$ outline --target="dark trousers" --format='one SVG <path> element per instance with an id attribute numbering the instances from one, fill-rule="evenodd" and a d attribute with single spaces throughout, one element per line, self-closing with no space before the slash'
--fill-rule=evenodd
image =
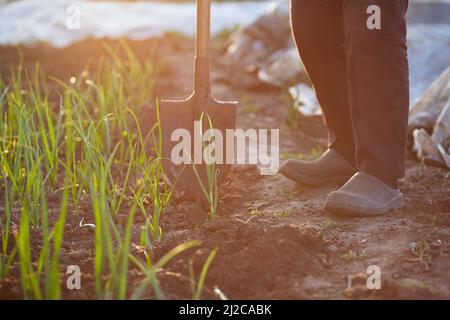
<path id="1" fill-rule="evenodd" d="M 379 178 L 392 185 L 396 185 L 397 179 L 403 177 L 406 148 L 409 96 L 409 89 L 405 15 L 408 7 L 408 0 L 291 0 L 291 8 L 292 24 L 295 40 L 303 62 L 314 86 L 329 133 L 329 146 L 344 156 L 362 171 Z M 366 11 L 370 5 L 377 5 L 381 10 L 381 29 L 368 29 L 367 22 L 371 14 Z"/>

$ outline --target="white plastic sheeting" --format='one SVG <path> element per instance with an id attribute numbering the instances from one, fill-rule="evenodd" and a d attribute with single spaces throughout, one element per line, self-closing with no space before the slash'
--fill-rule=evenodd
<path id="1" fill-rule="evenodd" d="M 414 144 L 413 149 L 419 158 L 429 163 L 448 167 L 450 170 L 450 65 L 427 89 L 424 94 L 412 108 L 410 114 L 409 130 L 412 131 Z"/>
<path id="2" fill-rule="evenodd" d="M 0 45 L 46 41 L 57 47 L 64 47 L 76 41 L 89 37 L 97 38 L 106 37 L 116 38 L 123 37 L 139 40 L 162 34 L 166 31 L 175 31 L 190 35 L 195 34 L 195 2 L 181 3 L 167 3 L 138 1 L 133 2 L 100 1 L 76 0 L 20 0 L 0 5 Z M 226 28 L 231 28 L 237 25 L 247 25 L 263 14 L 272 1 L 253 1 L 212 3 L 212 32 L 216 33 Z M 79 20 L 79 29 L 72 27 L 77 26 L 77 20 Z"/>
<path id="3" fill-rule="evenodd" d="M 450 25 L 446 24 L 411 24 L 408 29 L 408 46 L 410 81 L 410 93 L 411 107 L 421 98 L 427 88 L 450 64 Z"/>

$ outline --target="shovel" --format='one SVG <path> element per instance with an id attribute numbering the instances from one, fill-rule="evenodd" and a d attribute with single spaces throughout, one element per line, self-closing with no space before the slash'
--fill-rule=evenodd
<path id="1" fill-rule="evenodd" d="M 194 63 L 194 85 L 192 94 L 185 100 L 162 100 L 159 106 L 162 136 L 162 161 L 164 172 L 169 181 L 175 188 L 191 196 L 198 195 L 200 190 L 199 178 L 202 180 L 203 185 L 207 185 L 206 178 L 206 166 L 202 156 L 202 164 L 192 164 L 195 158 L 194 151 L 198 153 L 198 142 L 194 141 L 198 134 L 194 129 L 194 121 L 202 119 L 202 131 L 209 129 L 211 124 L 214 129 L 220 130 L 223 138 L 223 164 L 215 164 L 215 170 L 218 185 L 224 180 L 230 168 L 231 163 L 226 164 L 228 156 L 225 156 L 227 148 L 226 143 L 226 129 L 235 129 L 237 102 L 224 102 L 215 100 L 211 95 L 210 84 L 210 13 L 211 0 L 197 0 L 197 20 L 196 43 Z M 186 129 L 191 135 L 191 152 L 189 156 L 191 163 L 175 164 L 171 158 L 172 149 L 178 144 L 180 140 L 172 141 L 172 135 L 176 129 Z M 197 142 L 197 148 L 193 145 Z"/>

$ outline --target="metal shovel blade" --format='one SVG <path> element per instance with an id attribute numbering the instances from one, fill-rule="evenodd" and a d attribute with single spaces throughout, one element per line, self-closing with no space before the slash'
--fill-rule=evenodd
<path id="1" fill-rule="evenodd" d="M 203 126 L 202 130 L 210 129 L 208 122 L 204 118 L 209 116 L 213 129 L 218 129 L 222 133 L 223 141 L 223 164 L 215 164 L 216 173 L 219 184 L 224 181 L 230 168 L 230 164 L 226 164 L 226 156 L 227 148 L 235 148 L 226 145 L 226 129 L 235 129 L 236 112 L 237 102 L 221 102 L 208 97 L 199 102 L 194 93 L 190 98 L 180 101 L 162 100 L 160 106 L 160 117 L 162 133 L 162 163 L 165 175 L 176 190 L 183 191 L 190 196 L 201 194 L 201 190 L 199 177 L 205 187 L 207 185 L 206 166 L 203 156 L 203 147 L 202 150 L 202 164 L 195 164 L 195 169 L 199 176 L 195 174 L 193 166 L 195 143 L 199 143 L 199 141 L 194 141 L 195 136 L 194 129 L 194 121 L 199 119 L 199 112 L 203 113 Z M 179 129 L 184 129 L 188 131 L 190 135 L 191 152 L 189 156 L 192 161 L 188 164 L 175 164 L 172 160 L 172 152 L 177 144 L 180 143 L 179 137 L 171 137 Z"/>

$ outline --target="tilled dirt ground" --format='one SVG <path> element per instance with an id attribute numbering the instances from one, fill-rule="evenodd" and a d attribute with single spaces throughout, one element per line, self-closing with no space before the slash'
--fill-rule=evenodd
<path id="1" fill-rule="evenodd" d="M 203 298 L 217 299 L 217 288 L 230 299 L 310 299 L 385 298 L 389 299 L 430 298 L 435 299 L 450 298 L 450 198 L 449 171 L 428 167 L 409 157 L 406 176 L 399 185 L 406 198 L 405 208 L 378 218 L 346 218 L 329 215 L 322 208 L 326 195 L 340 186 L 312 188 L 294 183 L 280 175 L 260 176 L 255 166 L 234 166 L 228 182 L 222 185 L 218 219 L 210 221 L 203 207 L 196 202 L 174 198 L 161 220 L 164 233 L 163 240 L 155 246 L 155 258 L 159 257 L 183 241 L 201 239 L 202 245 L 177 257 L 159 275 L 162 287 L 168 298 L 191 298 L 189 278 L 188 260 L 193 258 L 194 268 L 198 273 L 212 248 L 219 247 L 218 253 L 209 271 Z M 244 128 L 280 128 L 281 155 L 285 158 L 293 156 L 314 157 L 326 147 L 326 132 L 320 118 L 293 117 L 289 111 L 285 93 L 281 90 L 259 83 L 254 75 L 225 66 L 215 58 L 213 64 L 213 95 L 224 100 L 241 100 L 238 115 L 238 126 Z M 85 216 L 85 222 L 91 222 L 90 205 L 87 200 L 76 213 L 68 216 L 61 259 L 61 266 L 78 264 L 82 271 L 82 290 L 63 290 L 64 299 L 86 299 L 95 298 L 93 267 L 94 245 L 94 230 L 78 227 L 81 218 Z M 157 42 L 157 55 L 165 58 L 167 67 L 157 85 L 157 95 L 164 98 L 182 98 L 187 96 L 191 89 L 193 47 L 191 41 L 185 39 Z M 39 60 L 47 73 L 65 79 L 82 71 L 87 61 L 100 55 L 101 42 L 91 40 L 60 50 L 43 45 L 23 49 L 25 63 L 31 65 Z M 17 262 L 9 277 L 0 284 L 0 298 L 21 298 L 21 292 Z M 372 265 L 380 266 L 382 284 L 380 290 L 368 290 L 366 284 L 367 268 Z M 14 48 L 4 47 L 0 49 L 2 75 L 8 75 L 8 65 L 18 62 Z M 141 59 L 156 42 L 152 40 L 130 43 L 133 49 Z M 130 270 L 130 289 L 145 277 L 136 270 Z M 140 225 L 138 219 L 134 234 L 138 237 Z"/>

